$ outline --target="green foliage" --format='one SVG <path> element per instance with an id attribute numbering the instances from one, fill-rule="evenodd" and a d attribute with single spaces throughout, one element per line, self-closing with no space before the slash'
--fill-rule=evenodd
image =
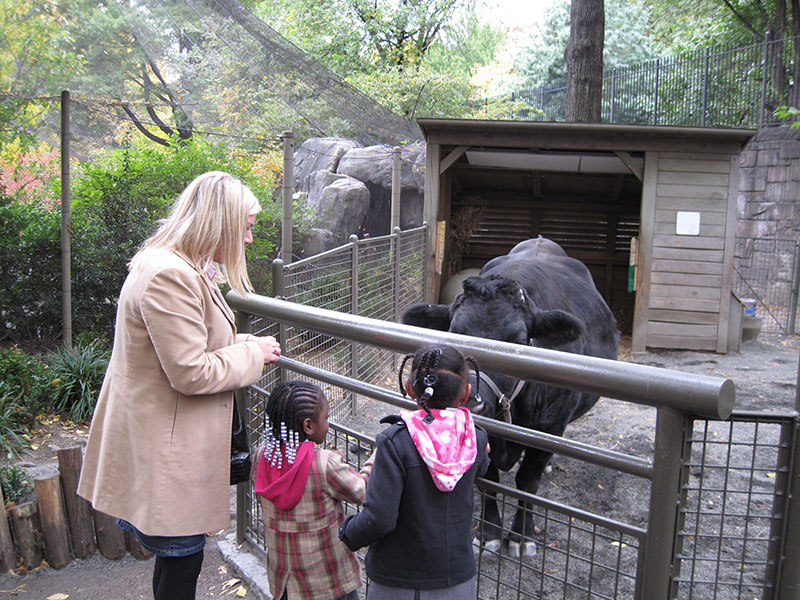
<path id="1" fill-rule="evenodd" d="M 515 60 L 516 65 L 524 86 L 530 87 L 560 83 L 566 81 L 567 67 L 564 53 L 570 38 L 570 0 L 558 0 L 548 8 L 545 19 L 533 33 L 527 45 L 519 53 Z M 647 17 L 648 11 L 642 0 L 605 0 L 605 32 L 603 58 L 604 70 L 637 64 L 655 58 L 659 53 L 659 49 L 650 33 Z"/>
<path id="2" fill-rule="evenodd" d="M 24 442 L 23 436 L 28 430 L 27 423 L 31 421 L 32 415 L 23 407 L 23 393 L 18 390 L 14 390 L 4 381 L 0 380 L 0 447 L 5 455 L 13 456 L 18 453 Z"/>
<path id="3" fill-rule="evenodd" d="M 17 465 L 7 464 L 2 464 L 0 467 L 0 485 L 6 505 L 14 504 L 32 492 L 33 488 L 24 469 Z"/>
<path id="4" fill-rule="evenodd" d="M 784 120 L 791 121 L 790 128 L 794 129 L 796 128 L 800 128 L 800 120 L 797 119 L 800 117 L 800 109 L 792 106 L 781 106 L 776 108 L 773 114 L 776 118 Z"/>
<path id="5" fill-rule="evenodd" d="M 32 416 L 39 413 L 46 406 L 48 399 L 48 388 L 50 377 L 47 365 L 37 356 L 28 354 L 16 347 L 0 349 L 0 381 L 4 386 L 4 393 L 11 397 L 18 398 L 26 407 L 25 414 L 31 418 L 25 420 L 26 425 L 32 424 Z"/>
<path id="6" fill-rule="evenodd" d="M 110 352 L 97 341 L 87 344 L 77 343 L 72 348 L 64 346 L 48 355 L 47 360 L 50 365 L 54 391 L 54 408 L 56 412 L 68 413 L 74 422 L 84 422 L 92 416 L 109 361 Z"/>

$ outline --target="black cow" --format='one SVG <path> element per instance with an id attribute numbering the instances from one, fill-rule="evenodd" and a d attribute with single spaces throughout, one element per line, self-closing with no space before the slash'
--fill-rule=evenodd
<path id="1" fill-rule="evenodd" d="M 617 359 L 619 335 L 614 317 L 598 291 L 586 266 L 576 259 L 569 258 L 559 244 L 541 237 L 520 242 L 506 255 L 490 260 L 478 275 L 463 280 L 463 291 L 451 305 L 416 304 L 403 314 L 403 323 L 461 334 L 610 359 Z M 598 396 L 528 381 L 520 381 L 498 374 L 488 374 L 490 382 L 480 379 L 480 398 L 470 398 L 469 408 L 477 414 L 509 420 L 515 424 L 561 436 L 567 425 L 587 412 L 598 401 Z M 496 438 L 490 438 L 492 465 L 487 476 L 498 481 L 498 470 L 508 471 L 522 457 L 515 483 L 519 489 L 536 493 L 542 473 L 553 454 Z M 509 553 L 519 556 L 521 543 L 523 555 L 533 555 L 536 551 L 532 538 L 534 525 L 528 506 L 520 501 L 513 523 L 509 541 Z M 495 500 L 490 498 L 484 504 L 484 545 L 496 549 L 500 546 L 500 518 Z M 473 392 L 479 387 L 473 381 Z"/>

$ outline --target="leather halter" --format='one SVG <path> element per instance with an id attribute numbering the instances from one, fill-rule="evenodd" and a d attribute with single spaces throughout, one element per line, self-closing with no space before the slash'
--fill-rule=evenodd
<path id="1" fill-rule="evenodd" d="M 480 370 L 479 376 L 481 381 L 485 383 L 493 392 L 497 396 L 498 400 L 499 415 L 501 420 L 507 423 L 511 423 L 511 404 L 516 397 L 520 394 L 527 382 L 521 379 L 517 381 L 517 383 L 511 393 L 508 397 L 502 392 L 488 374 Z M 476 397 L 477 402 L 482 402 L 479 393 Z"/>

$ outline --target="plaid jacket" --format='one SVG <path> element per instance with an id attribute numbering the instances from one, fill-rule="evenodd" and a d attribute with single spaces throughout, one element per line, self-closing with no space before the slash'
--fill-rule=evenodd
<path id="1" fill-rule="evenodd" d="M 270 593 L 277 599 L 287 590 L 290 598 L 305 598 L 311 600 L 335 600 L 359 588 L 361 580 L 357 557 L 338 539 L 338 530 L 343 520 L 343 501 L 360 504 L 365 496 L 367 469 L 361 475 L 343 461 L 341 455 L 337 452 L 316 447 L 307 483 L 300 502 L 290 510 L 280 510 L 269 500 L 259 497 L 264 521 L 267 552 L 267 569 Z"/>

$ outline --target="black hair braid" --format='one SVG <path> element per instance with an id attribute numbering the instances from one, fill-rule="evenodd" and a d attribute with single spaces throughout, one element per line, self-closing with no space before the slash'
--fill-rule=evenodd
<path id="1" fill-rule="evenodd" d="M 406 397 L 407 393 L 404 384 L 403 379 L 403 375 L 407 361 L 415 357 L 415 354 L 406 354 L 403 359 L 398 372 L 398 378 L 399 386 L 402 396 Z"/>
<path id="2" fill-rule="evenodd" d="M 420 364 L 416 372 L 417 376 L 417 385 L 420 381 L 424 387 L 423 393 L 419 398 L 420 406 L 425 410 L 427 414 L 424 420 L 427 423 L 431 423 L 434 418 L 428 405 L 428 400 L 434 395 L 436 385 L 439 380 L 438 370 L 442 351 L 437 347 L 426 352 L 420 361 Z"/>
<path id="3" fill-rule="evenodd" d="M 480 398 L 480 369 L 479 365 L 477 361 L 474 357 L 470 356 L 465 356 L 464 359 L 471 364 L 475 373 L 475 380 L 476 384 L 475 397 Z"/>

